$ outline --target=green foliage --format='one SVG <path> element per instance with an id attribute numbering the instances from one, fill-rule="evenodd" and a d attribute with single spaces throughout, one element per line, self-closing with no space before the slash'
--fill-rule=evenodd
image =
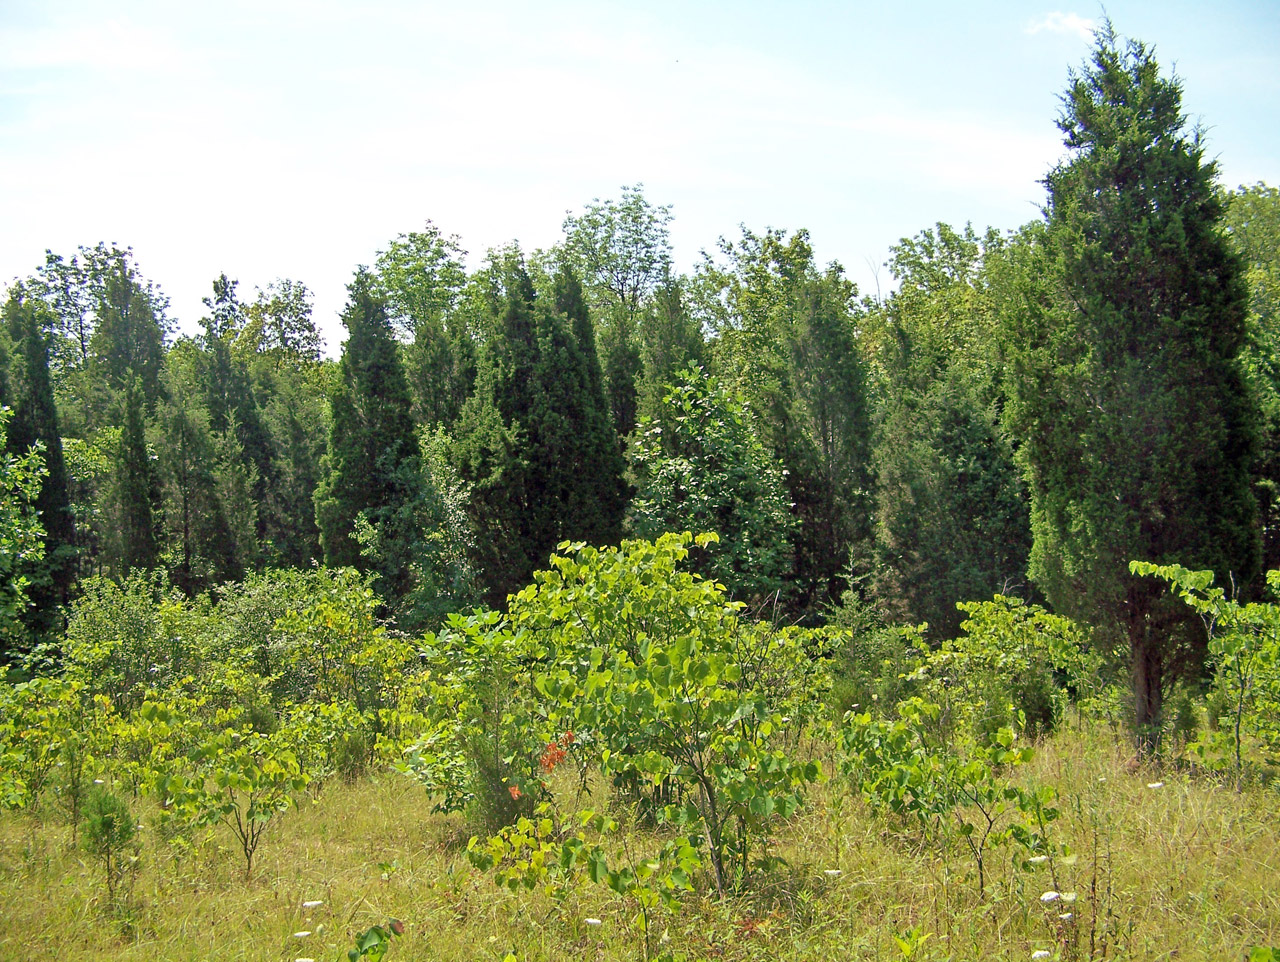
<path id="1" fill-rule="evenodd" d="M 140 707 L 149 691 L 164 690 L 201 665 L 200 639 L 211 617 L 206 605 L 189 605 L 180 592 L 170 586 L 165 574 L 136 572 L 121 583 L 98 577 L 85 580 L 70 616 L 64 650 L 66 676 L 92 692 L 107 696 L 118 711 L 126 714 Z"/>
<path id="2" fill-rule="evenodd" d="M 159 480 L 146 443 L 145 422 L 145 399 L 140 382 L 133 381 L 124 386 L 124 420 L 115 459 L 114 483 L 109 506 L 110 515 L 106 556 L 115 575 L 123 579 L 135 570 L 146 571 L 156 566 L 160 554 L 154 515 L 160 499 Z"/>
<path id="3" fill-rule="evenodd" d="M 870 533 L 871 429 L 867 367 L 859 339 L 866 320 L 856 304 L 857 288 L 834 262 L 820 269 L 806 231 L 769 230 L 759 235 L 745 228 L 739 242 L 720 241 L 724 265 L 705 257 L 690 286 L 691 302 L 700 319 L 717 335 L 711 346 L 714 372 L 743 395 L 755 418 L 754 427 L 762 442 L 783 465 L 790 509 L 798 525 L 792 533 L 793 556 L 789 568 L 792 609 L 809 617 L 839 596 L 842 566 L 853 550 L 865 557 Z"/>
<path id="4" fill-rule="evenodd" d="M 928 671 L 933 681 L 969 704 L 976 715 L 974 723 L 987 734 L 1001 726 L 1014 726 L 1032 739 L 1052 732 L 1066 707 L 1068 694 L 1081 699 L 1097 692 L 1102 672 L 1101 656 L 1088 646 L 1086 633 L 1070 621 L 1019 599 L 996 595 L 992 601 L 962 603 L 957 607 L 966 615 L 959 638 L 945 643 L 929 659 Z"/>
<path id="5" fill-rule="evenodd" d="M 1032 758 L 1032 748 L 1018 743 L 1022 735 L 1037 737 L 1051 732 L 1071 693 L 1083 697 L 1097 684 L 1099 666 L 1080 629 L 1067 620 L 1015 599 L 998 596 L 989 602 L 963 604 L 963 635 L 931 651 L 915 636 L 907 650 L 914 654 L 914 666 L 902 674 L 898 691 L 906 694 L 895 706 L 880 703 L 846 715 L 840 738 L 845 757 L 843 768 L 875 812 L 891 814 L 944 854 L 959 845 L 972 856 L 980 892 L 986 893 L 988 857 L 993 850 L 1012 844 L 1029 857 L 1053 850 L 1047 826 L 1057 818 L 1056 793 L 1049 787 L 1024 787 L 1013 772 Z"/>
<path id="6" fill-rule="evenodd" d="M 53 641 L 55 632 L 62 627 L 59 607 L 66 602 L 75 573 L 75 527 L 69 499 L 68 480 L 49 364 L 49 350 L 44 331 L 53 321 L 51 309 L 20 285 L 13 288 L 2 312 L 10 348 L 1 401 L 13 407 L 13 415 L 7 426 L 6 451 L 19 457 L 38 450 L 45 471 L 31 507 L 37 512 L 43 532 L 44 556 L 27 566 L 27 592 L 31 605 L 23 614 L 23 621 L 34 643 Z"/>
<path id="7" fill-rule="evenodd" d="M 390 919 L 386 926 L 374 925 L 357 937 L 355 947 L 348 951 L 348 962 L 359 962 L 362 958 L 372 962 L 382 962 L 394 937 L 403 934 L 404 924 L 396 919 Z"/>
<path id="8" fill-rule="evenodd" d="M 1206 730 L 1190 747 L 1204 765 L 1215 771 L 1234 770 L 1237 787 L 1242 785 L 1248 770 L 1263 764 L 1272 776 L 1280 762 L 1280 605 L 1258 602 L 1242 604 L 1214 584 L 1214 573 L 1208 570 L 1192 571 L 1178 565 L 1160 565 L 1135 561 L 1130 564 L 1133 574 L 1159 578 L 1202 619 L 1208 638 L 1209 660 L 1214 669 L 1213 688 L 1208 704 L 1221 706 L 1221 715 L 1211 719 L 1216 729 Z M 1267 573 L 1267 582 L 1273 593 L 1280 591 L 1280 570 Z"/>
<path id="9" fill-rule="evenodd" d="M 400 235 L 379 253 L 375 268 L 375 280 L 387 299 L 393 325 L 410 340 L 404 349 L 405 370 L 413 396 L 415 420 L 421 425 L 429 427 L 453 425 L 473 387 L 475 372 L 475 351 L 466 313 L 457 309 L 466 280 L 462 250 L 457 237 L 446 237 L 429 220 L 423 230 Z"/>
<path id="10" fill-rule="evenodd" d="M 591 310 L 600 325 L 600 345 L 603 391 L 617 436 L 627 437 L 636 425 L 638 388 L 641 378 L 656 373 L 643 367 L 643 345 L 651 345 L 650 319 L 644 314 L 656 291 L 671 277 L 669 226 L 673 216 L 669 205 L 651 205 L 643 194 L 643 184 L 622 187 L 620 201 L 594 199 L 580 215 L 567 215 L 563 227 L 565 239 L 562 253 L 573 273 L 583 280 Z"/>
<path id="11" fill-rule="evenodd" d="M 450 455 L 460 479 L 471 487 L 470 515 L 477 534 L 475 565 L 482 574 L 489 606 L 498 608 L 531 577 L 557 543 L 567 538 L 586 538 L 597 544 L 618 538 L 623 504 L 623 463 L 608 424 L 594 357 L 590 320 L 577 280 L 561 269 L 540 298 L 518 249 L 495 252 L 486 273 L 486 310 L 475 392 L 465 406 Z"/>
<path id="12" fill-rule="evenodd" d="M 1230 248 L 1242 260 L 1249 296 L 1246 341 L 1241 353 L 1242 367 L 1260 408 L 1261 456 L 1253 474 L 1259 502 L 1264 568 L 1280 567 L 1280 189 L 1259 183 L 1249 187 L 1241 186 L 1227 195 L 1224 228 Z"/>
<path id="13" fill-rule="evenodd" d="M 349 703 L 361 717 L 369 738 L 367 763 L 377 748 L 377 739 L 398 736 L 403 695 L 414 691 L 406 682 L 417 656 L 411 645 L 376 622 L 377 597 L 360 575 L 348 569 L 328 573 L 312 581 L 313 596 L 296 599 L 290 610 L 278 619 L 272 630 L 272 670 L 279 673 L 281 695 L 299 703 Z"/>
<path id="14" fill-rule="evenodd" d="M 753 866 L 752 847 L 767 847 L 767 827 L 775 817 L 791 815 L 800 805 L 803 787 L 819 778 L 818 764 L 797 762 L 778 746 L 785 730 L 797 731 L 820 710 L 814 696 L 821 688 L 821 668 L 808 657 L 805 633 L 741 623 L 738 605 L 726 601 L 718 584 L 678 570 L 692 539 L 687 535 L 664 535 L 655 542 L 625 542 L 617 549 L 598 550 L 579 545 L 563 545 L 574 553 L 552 556 L 552 567 L 512 601 L 512 625 L 536 635 L 546 647 L 548 666 L 535 679 L 551 729 L 571 731 L 590 740 L 583 745 L 602 772 L 624 785 L 651 786 L 658 817 L 685 832 L 705 832 L 718 892 L 742 883 Z"/>
<path id="15" fill-rule="evenodd" d="M 127 803 L 104 785 L 95 785 L 84 803 L 84 828 L 81 838 L 81 846 L 102 864 L 109 900 L 114 903 L 116 896 L 116 888 L 127 866 L 125 853 L 135 835 L 135 821 Z"/>
<path id="16" fill-rule="evenodd" d="M 840 734 L 845 759 L 841 766 L 875 813 L 888 813 L 913 828 L 923 842 L 944 853 L 961 842 L 973 859 L 979 894 L 986 894 L 987 859 L 992 850 L 1014 843 L 1030 855 L 1048 848 L 1045 826 L 1058 817 L 1052 789 L 1029 790 L 1019 785 L 1010 773 L 1032 759 L 1030 746 L 1017 746 L 1015 733 L 1007 727 L 996 730 L 988 741 L 963 737 L 952 742 L 938 737 L 944 727 L 944 707 L 918 697 L 899 703 L 897 720 L 875 719 L 870 712 L 850 713 Z"/>
<path id="17" fill-rule="evenodd" d="M 655 539 L 666 532 L 715 531 L 720 538 L 696 558 L 698 572 L 726 586 L 732 598 L 757 601 L 781 590 L 791 565 L 791 536 L 794 530 L 783 468 L 762 445 L 742 397 L 701 369 L 682 371 L 681 382 L 666 395 L 662 420 L 643 424 L 631 459 L 638 489 L 629 511 L 632 530 L 640 537 Z"/>
<path id="18" fill-rule="evenodd" d="M 277 371 L 285 368 L 302 369 L 320 361 L 322 341 L 312 316 L 312 293 L 303 282 L 282 278 L 268 284 L 266 290 L 260 289 L 253 303 L 245 306 L 245 324 L 237 340 L 237 347 L 243 345 L 269 358 Z"/>
<path id="19" fill-rule="evenodd" d="M 166 556 L 174 583 L 190 594 L 244 576 L 243 566 L 237 563 L 236 543 L 216 478 L 215 438 L 200 382 L 202 358 L 194 343 L 183 340 L 169 354 L 164 374 L 166 397 L 156 406 L 162 443 L 160 460 L 165 512 L 170 544 Z"/>
<path id="20" fill-rule="evenodd" d="M 360 270 L 349 286 L 349 302 L 342 316 L 350 336 L 344 344 L 340 379 L 330 396 L 330 435 L 327 459 L 328 475 L 315 493 L 316 516 L 328 565 L 365 567 L 355 536 L 357 518 L 362 517 L 376 529 L 384 525 L 414 499 L 419 481 L 417 466 L 418 447 L 411 419 L 409 391 L 389 321 L 387 304 L 368 271 Z M 392 564 L 379 571 L 383 579 L 380 589 L 392 599 L 404 594 L 404 573 Z M 396 552 L 385 552 L 394 560 Z"/>
<path id="21" fill-rule="evenodd" d="M 1048 174 L 1047 223 L 1020 256 L 1023 279 L 1007 312 L 1011 394 L 1007 422 L 1022 442 L 1019 454 L 1032 499 L 1031 575 L 1057 610 L 1129 643 L 1136 726 L 1144 750 L 1154 750 L 1162 722 L 1163 692 L 1179 671 L 1194 676 L 1203 662 L 1203 647 L 1181 644 L 1187 619 L 1183 610 L 1166 602 L 1157 586 L 1128 572 L 1129 559 L 1184 560 L 1247 583 L 1257 569 L 1256 507 L 1250 486 L 1257 417 L 1238 359 L 1246 334 L 1247 289 L 1221 230 L 1223 206 L 1200 131 L 1187 131 L 1180 82 L 1161 76 L 1153 53 L 1138 41 L 1121 45 L 1109 24 L 1098 32 L 1090 62 L 1070 79 L 1058 125 L 1070 155 Z"/>
<path id="22" fill-rule="evenodd" d="M 532 818 L 524 817 L 484 841 L 474 836 L 468 844 L 468 858 L 477 869 L 494 872 L 496 884 L 512 891 L 542 889 L 561 899 L 585 880 L 607 888 L 636 907 L 633 923 L 642 934 L 641 960 L 650 958 L 653 912 L 661 907 L 675 912 L 680 906 L 680 896 L 693 890 L 692 876 L 701 866 L 696 837 L 678 836 L 665 842 L 654 856 L 633 859 L 627 851 L 611 854 L 605 842 L 621 828 L 616 820 L 587 809 L 574 815 L 570 828 L 560 823 L 553 810 L 546 804 L 539 806 Z M 595 837 L 589 841 L 585 830 L 590 829 Z"/>
<path id="23" fill-rule="evenodd" d="M 306 788 L 310 777 L 302 771 L 295 754 L 285 746 L 287 736 L 226 729 L 203 740 L 193 751 L 188 763 L 175 760 L 171 769 L 158 771 L 153 790 L 163 801 L 166 817 L 205 826 L 221 823 L 229 827 L 238 842 L 245 861 L 245 880 L 251 877 L 254 857 L 264 834 L 276 817 L 296 804 L 296 796 Z"/>
<path id="24" fill-rule="evenodd" d="M 44 531 L 34 509 L 45 472 L 38 450 L 15 455 L 0 445 L 0 640 L 0 651 L 22 650 L 26 648 L 24 622 L 29 602 L 28 597 L 29 573 L 44 555 Z M 8 408 L 0 408 L 0 440 L 5 439 L 12 413 Z"/>
<path id="25" fill-rule="evenodd" d="M 1013 442 L 999 425 L 1002 369 L 988 263 L 1001 255 L 1002 241 L 993 229 L 980 237 L 968 226 L 961 232 L 942 223 L 894 246 L 889 266 L 900 287 L 867 317 L 876 360 L 874 370 L 878 398 L 875 447 L 875 559 L 869 591 L 895 623 L 928 623 L 932 640 L 954 637 L 960 629 L 956 602 L 1006 590 L 1023 579 L 1031 542 L 1026 497 L 1013 458 Z"/>
<path id="26" fill-rule="evenodd" d="M 427 655 L 442 680 L 432 686 L 433 715 L 438 720 L 407 753 L 400 770 L 416 778 L 437 800 L 438 810 L 455 811 L 470 808 L 476 821 L 490 831 L 512 824 L 519 816 L 530 813 L 542 792 L 542 773 L 538 761 L 545 744 L 534 708 L 534 672 L 541 652 L 528 633 L 513 634 L 508 623 L 497 612 L 477 612 L 468 616 L 453 614 L 438 638 L 427 640 Z"/>
<path id="27" fill-rule="evenodd" d="M 81 698 L 81 685 L 59 678 L 37 677 L 12 687 L 0 687 L 0 706 L 5 710 L 0 725 L 0 756 L 4 763 L 0 768 L 0 804 L 7 808 L 24 808 L 32 812 L 53 779 L 71 728 L 68 716 L 70 706 Z"/>

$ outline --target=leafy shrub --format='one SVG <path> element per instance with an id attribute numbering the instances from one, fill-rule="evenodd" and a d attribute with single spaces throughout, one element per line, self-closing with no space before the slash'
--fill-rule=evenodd
<path id="1" fill-rule="evenodd" d="M 797 762 L 778 747 L 782 734 L 820 713 L 826 669 L 807 658 L 806 632 L 775 630 L 742 622 L 740 604 L 727 601 L 722 586 L 679 569 L 694 538 L 670 533 L 653 542 L 627 541 L 617 548 L 599 549 L 565 543 L 531 585 L 512 599 L 510 617 L 516 633 L 528 632 L 538 640 L 539 659 L 548 666 L 535 679 L 550 733 L 567 730 L 580 734 L 603 774 L 652 785 L 656 798 L 666 786 L 676 789 L 674 800 L 660 809 L 660 817 L 687 832 L 706 834 L 717 891 L 742 883 L 750 869 L 753 848 L 765 848 L 770 820 L 797 810 L 803 786 L 819 778 L 818 764 Z M 698 544 L 714 541 L 714 535 L 702 535 Z"/>
<path id="2" fill-rule="evenodd" d="M 118 711 L 126 713 L 139 707 L 149 693 L 178 683 L 184 675 L 201 667 L 204 640 L 212 614 L 208 602 L 190 602 L 160 572 L 134 573 L 121 585 L 101 576 L 88 579 L 81 585 L 82 595 L 72 607 L 64 649 L 66 677 L 84 685 L 88 691 L 107 696 Z"/>
<path id="3" fill-rule="evenodd" d="M 534 670 L 540 660 L 529 634 L 513 635 L 508 622 L 496 612 L 480 612 L 467 616 L 454 614 L 440 635 L 427 640 L 426 656 L 444 680 L 431 685 L 436 720 L 410 749 L 401 768 L 418 779 L 440 800 L 437 807 L 445 811 L 469 809 L 480 825 L 492 832 L 529 813 L 543 791 L 538 761 L 544 744 L 541 735 L 544 720 L 537 715 Z"/>
<path id="4" fill-rule="evenodd" d="M 992 601 L 963 603 L 958 606 L 966 615 L 960 638 L 944 642 L 940 649 L 926 656 L 919 673 L 930 680 L 920 693 L 949 708 L 953 723 L 969 725 L 976 734 L 988 739 L 1002 727 L 1012 727 L 1034 738 L 1052 731 L 1072 692 L 1095 688 L 1098 671 L 1097 659 L 1087 648 L 1085 635 L 1072 621 L 1016 599 L 997 594 Z"/>
<path id="5" fill-rule="evenodd" d="M 1160 578 L 1202 618 L 1208 636 L 1210 661 L 1215 671 L 1208 705 L 1212 725 L 1190 746 L 1207 768 L 1219 771 L 1233 770 L 1239 786 L 1250 767 L 1265 773 L 1280 762 L 1280 605 L 1256 602 L 1242 605 L 1213 584 L 1212 570 L 1191 571 L 1179 565 L 1158 565 L 1136 561 L 1129 564 L 1132 573 Z M 1280 570 L 1267 572 L 1267 584 L 1272 593 L 1280 593 Z"/>
<path id="6" fill-rule="evenodd" d="M 296 804 L 296 796 L 306 788 L 308 780 L 290 747 L 287 729 L 270 736 L 250 731 L 223 730 L 205 739 L 187 759 L 173 759 L 167 771 L 158 773 L 153 786 L 168 817 L 203 826 L 222 824 L 232 831 L 245 859 L 245 881 L 251 877 L 254 858 L 263 836 L 276 817 Z"/>
<path id="7" fill-rule="evenodd" d="M 842 768 L 876 814 L 891 814 L 913 828 L 923 843 L 944 852 L 960 844 L 973 857 L 979 894 L 985 892 L 989 852 L 1012 842 L 1032 854 L 1047 850 L 1046 826 L 1058 817 L 1053 789 L 1026 789 L 1013 780 L 1012 771 L 1032 759 L 1031 747 L 1016 745 L 1016 734 L 1008 727 L 998 729 L 988 738 L 940 736 L 943 706 L 915 696 L 899 704 L 895 719 L 876 719 L 868 712 L 849 714 L 841 731 Z"/>

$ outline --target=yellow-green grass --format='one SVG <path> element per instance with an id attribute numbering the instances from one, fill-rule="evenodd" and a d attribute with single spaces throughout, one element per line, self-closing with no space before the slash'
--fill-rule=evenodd
<path id="1" fill-rule="evenodd" d="M 718 902 L 710 893 L 688 898 L 679 914 L 659 911 L 651 930 L 652 952 L 685 953 L 689 959 L 901 959 L 1029 959 L 1040 949 L 1062 958 L 1239 960 L 1250 946 L 1280 944 L 1280 793 L 1259 787 L 1238 792 L 1178 768 L 1137 765 L 1124 741 L 1105 731 L 1068 730 L 1043 743 L 1025 777 L 1058 787 L 1062 817 L 1050 829 L 1077 857 L 1059 865 L 1014 866 L 1006 848 L 989 857 L 987 896 L 979 897 L 971 862 L 960 848 L 945 854 L 921 845 L 912 828 L 876 819 L 837 777 L 813 791 L 800 815 L 775 830 L 775 850 L 789 865 L 756 877 L 750 891 Z M 133 802 L 142 826 L 140 859 L 123 905 L 109 906 L 99 866 L 71 844 L 69 829 L 54 815 L 7 814 L 0 819 L 0 960 L 344 960 L 358 932 L 396 916 L 407 925 L 387 957 L 394 960 L 581 960 L 640 959 L 644 940 L 632 922 L 635 908 L 588 881 L 560 903 L 543 894 L 503 892 L 467 862 L 464 845 L 470 832 L 461 816 L 439 816 L 413 782 L 391 773 L 349 784 L 334 783 L 271 826 L 246 884 L 243 858 L 224 829 L 185 847 L 160 839 L 149 803 Z M 639 851 L 653 839 L 633 836 L 628 847 Z M 1076 898 L 1041 900 L 1049 890 Z"/>

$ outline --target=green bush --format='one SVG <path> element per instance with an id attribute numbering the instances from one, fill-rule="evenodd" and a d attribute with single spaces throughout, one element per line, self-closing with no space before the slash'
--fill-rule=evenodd
<path id="1" fill-rule="evenodd" d="M 126 802 L 103 785 L 95 785 L 85 800 L 83 808 L 84 822 L 81 844 L 83 849 L 99 861 L 103 868 L 109 901 L 115 903 L 117 886 L 126 868 L 126 851 L 135 836 L 135 822 Z"/>

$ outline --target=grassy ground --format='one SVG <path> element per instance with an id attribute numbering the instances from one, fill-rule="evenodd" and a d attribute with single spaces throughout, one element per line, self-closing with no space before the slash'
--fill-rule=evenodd
<path id="1" fill-rule="evenodd" d="M 661 913 L 651 929 L 652 951 L 684 953 L 691 959 L 1029 959 L 1039 949 L 1057 958 L 1237 960 L 1252 946 L 1280 944 L 1280 793 L 1258 788 L 1241 793 L 1176 769 L 1136 766 L 1125 743 L 1104 732 L 1065 731 L 1042 745 L 1027 777 L 1058 787 L 1063 814 L 1052 830 L 1076 854 L 1070 865 L 1017 867 L 1000 851 L 989 862 L 987 895 L 980 899 L 971 864 L 962 852 L 921 851 L 912 835 L 871 817 L 838 779 L 818 787 L 800 815 L 777 829 L 776 847 L 790 865 L 759 879 L 749 893 L 729 899 L 690 898 L 678 914 Z M 641 959 L 645 942 L 631 920 L 635 909 L 589 883 L 557 905 L 544 895 L 508 894 L 470 867 L 464 851 L 469 831 L 461 818 L 434 815 L 420 790 L 399 775 L 388 774 L 350 785 L 330 783 L 318 799 L 284 815 L 263 840 L 251 882 L 244 881 L 244 860 L 225 830 L 177 844 L 160 839 L 145 801 L 137 803 L 142 846 L 123 907 L 109 906 L 99 866 L 71 844 L 69 829 L 51 814 L 43 821 L 21 814 L 0 817 L 0 960 L 344 960 L 357 932 L 396 916 L 407 924 L 387 960 L 584 960 Z M 1076 896 L 1042 902 L 1049 890 Z"/>

